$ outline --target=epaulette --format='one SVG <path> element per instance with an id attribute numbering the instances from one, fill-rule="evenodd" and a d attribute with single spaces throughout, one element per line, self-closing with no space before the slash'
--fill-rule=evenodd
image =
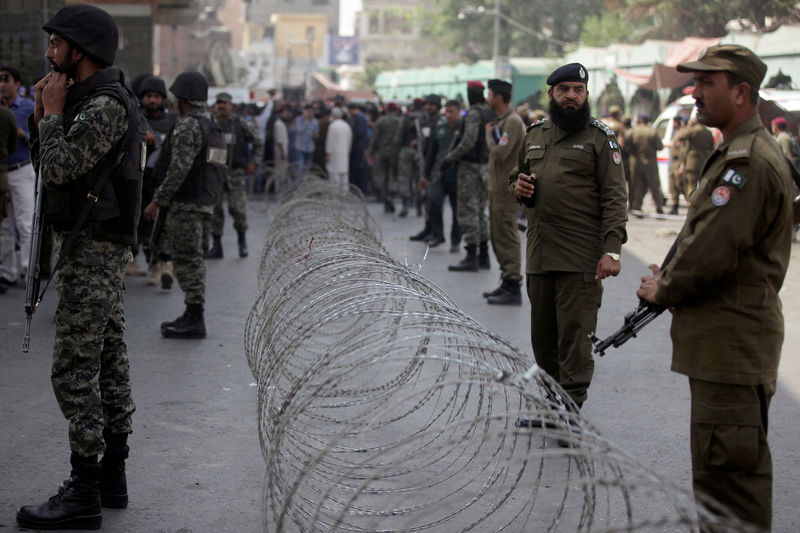
<path id="1" fill-rule="evenodd" d="M 612 129 L 605 124 L 605 123 L 598 119 L 591 119 L 590 124 L 596 127 L 602 131 L 608 136 L 611 137 L 616 135 Z"/>
<path id="2" fill-rule="evenodd" d="M 544 117 L 539 120 L 538 121 L 531 124 L 525 129 L 526 133 L 532 129 L 532 128 L 537 127 L 544 124 L 548 121 L 548 117 Z"/>

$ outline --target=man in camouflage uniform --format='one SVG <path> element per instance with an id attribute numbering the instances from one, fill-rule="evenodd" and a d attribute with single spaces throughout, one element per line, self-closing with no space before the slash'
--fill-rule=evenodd
<path id="1" fill-rule="evenodd" d="M 181 115 L 165 141 L 153 175 L 161 184 L 155 192 L 153 200 L 145 209 L 145 216 L 154 220 L 159 209 L 168 208 L 165 239 L 167 248 L 171 250 L 176 277 L 185 297 L 186 311 L 177 320 L 161 323 L 162 336 L 169 338 L 204 338 L 206 334 L 204 319 L 205 285 L 205 251 L 203 241 L 204 226 L 209 222 L 215 205 L 219 202 L 226 173 L 227 148 L 222 130 L 212 119 L 206 104 L 208 85 L 202 74 L 195 72 L 184 72 L 177 77 L 169 90 L 178 98 L 178 107 Z"/>
<path id="2" fill-rule="evenodd" d="M 247 257 L 248 253 L 245 234 L 247 227 L 246 212 L 247 198 L 244 181 L 246 175 L 253 175 L 257 167 L 257 162 L 263 158 L 264 144 L 253 126 L 233 111 L 232 97 L 229 93 L 223 92 L 217 95 L 214 116 L 224 132 L 228 149 L 227 157 L 229 172 L 229 179 L 227 183 L 228 210 L 238 237 L 239 257 Z M 223 251 L 221 241 L 224 225 L 224 211 L 221 200 L 215 207 L 211 223 L 211 232 L 213 244 L 207 255 L 208 258 L 223 258 Z M 251 156 L 248 144 L 252 144 L 253 148 Z"/>
<path id="3" fill-rule="evenodd" d="M 698 189 L 692 195 L 687 217 L 672 254 L 662 270 L 650 264 L 652 275 L 643 277 L 637 296 L 671 308 L 672 370 L 687 376 L 691 395 L 690 442 L 694 494 L 705 503 L 713 502 L 712 511 L 721 512 L 720 503 L 737 517 L 767 532 L 771 527 L 773 470 L 767 437 L 769 409 L 776 387 L 785 323 L 779 293 L 788 268 L 791 252 L 793 182 L 790 166 L 758 115 L 759 90 L 768 66 L 750 50 L 739 45 L 725 44 L 707 48 L 695 62 L 678 65 L 678 71 L 694 73 L 697 115 L 701 124 L 721 129 L 724 141 L 704 164 Z"/>
<path id="4" fill-rule="evenodd" d="M 423 103 L 422 98 L 416 98 L 413 103 L 413 107 L 406 116 L 402 118 L 402 122 L 396 132 L 395 146 L 399 146 L 398 169 L 399 196 L 402 201 L 402 207 L 399 216 L 403 217 L 407 216 L 410 205 L 415 197 L 416 184 L 419 178 L 419 161 L 417 149 L 417 144 L 422 141 L 418 134 L 421 130 L 424 118 Z"/>
<path id="5" fill-rule="evenodd" d="M 98 529 L 102 523 L 102 507 L 126 508 L 128 500 L 124 463 L 128 455 L 127 437 L 131 430 L 132 403 L 128 355 L 123 336 L 125 325 L 122 296 L 125 267 L 130 259 L 139 215 L 144 129 L 138 114 L 136 97 L 125 87 L 122 73 L 113 66 L 118 40 L 116 24 L 106 12 L 88 4 L 64 7 L 42 28 L 51 35 L 46 56 L 54 70 L 35 85 L 35 108 L 29 119 L 31 154 L 46 188 L 45 207 L 63 263 L 57 273 L 54 355 L 51 379 L 58 404 L 68 421 L 72 471 L 55 496 L 39 506 L 22 506 L 16 514 L 19 526 L 34 529 Z M 77 233 L 70 229 L 80 220 L 88 191 L 97 193 L 89 215 Z M 98 216 L 105 213 L 117 213 L 109 218 Z M 98 454 L 103 454 L 102 464 L 97 464 Z M 122 164 L 132 160 L 132 168 Z"/>
<path id="6" fill-rule="evenodd" d="M 454 142 L 454 146 L 443 158 L 443 167 L 458 164 L 458 222 L 464 237 L 467 255 L 460 263 L 448 267 L 450 271 L 476 271 L 480 268 L 490 269 L 488 249 L 489 229 L 485 211 L 488 198 L 489 171 L 488 166 L 489 154 L 485 138 L 485 126 L 496 117 L 488 106 L 483 94 L 485 87 L 481 81 L 471 81 L 466 84 L 470 108 L 462 123 L 462 128 Z"/>
<path id="7" fill-rule="evenodd" d="M 510 187 L 525 204 L 528 221 L 526 270 L 528 295 L 531 302 L 531 340 L 536 363 L 560 384 L 578 408 L 586 401 L 593 373 L 592 347 L 588 335 L 596 329 L 597 314 L 602 300 L 602 279 L 619 274 L 621 246 L 626 240 L 626 192 L 619 144 L 612 130 L 599 120 L 592 118 L 587 91 L 588 73 L 580 63 L 570 63 L 555 70 L 548 78 L 551 116 L 528 127 L 517 161 L 519 174 L 510 177 Z M 535 420 L 520 420 L 520 425 L 537 425 Z"/>
<path id="8" fill-rule="evenodd" d="M 397 181 L 397 147 L 394 142 L 396 132 L 400 126 L 399 107 L 393 101 L 386 105 L 386 114 L 380 117 L 374 125 L 368 148 L 369 162 L 372 166 L 374 190 L 377 191 L 384 203 L 385 212 L 389 213 L 394 211 L 393 197 L 399 193 Z"/>

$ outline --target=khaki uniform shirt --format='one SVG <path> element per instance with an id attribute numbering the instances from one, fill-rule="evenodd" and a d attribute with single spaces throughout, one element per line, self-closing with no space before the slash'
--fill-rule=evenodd
<path id="1" fill-rule="evenodd" d="M 528 222 L 527 241 L 527 274 L 535 274 L 553 271 L 580 272 L 595 272 L 601 255 L 606 252 L 620 253 L 622 244 L 626 242 L 627 200 L 626 187 L 619 145 L 613 131 L 594 118 L 583 128 L 573 131 L 563 131 L 546 118 L 528 127 L 518 158 L 518 167 L 523 174 L 536 174 L 535 207 L 526 209 Z M 517 178 L 516 174 L 510 176 L 510 188 L 513 192 Z"/>
<path id="2" fill-rule="evenodd" d="M 625 132 L 625 146 L 631 156 L 630 164 L 632 177 L 657 175 L 658 171 L 657 166 L 657 152 L 663 148 L 662 142 L 655 129 L 649 126 L 639 125 Z"/>
<path id="3" fill-rule="evenodd" d="M 792 179 L 788 166 L 775 141 L 756 116 L 741 124 L 710 157 L 703 169 L 699 188 L 689 197 L 690 207 L 674 256 L 666 266 L 655 295 L 659 301 L 674 307 L 672 326 L 673 353 L 672 370 L 700 380 L 745 385 L 756 385 L 775 382 L 783 337 L 783 319 L 778 295 L 788 266 L 791 244 Z"/>
<path id="4" fill-rule="evenodd" d="M 681 142 L 684 149 L 682 156 L 682 162 L 685 174 L 691 179 L 699 178 L 700 173 L 704 164 L 714 149 L 714 138 L 712 133 L 704 126 L 700 123 L 682 128 L 679 133 Z"/>
<path id="5" fill-rule="evenodd" d="M 492 132 L 485 133 L 487 146 L 489 151 L 489 191 L 507 191 L 508 177 L 517 164 L 517 158 L 525 132 L 524 122 L 514 110 L 510 108 L 497 120 L 497 127 L 500 138 L 497 143 Z"/>

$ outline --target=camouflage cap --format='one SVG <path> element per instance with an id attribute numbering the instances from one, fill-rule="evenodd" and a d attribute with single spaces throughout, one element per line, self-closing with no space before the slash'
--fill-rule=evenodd
<path id="1" fill-rule="evenodd" d="M 726 71 L 739 77 L 755 86 L 760 86 L 767 71 L 767 66 L 754 52 L 744 46 L 732 44 L 711 46 L 703 50 L 696 61 L 681 64 L 676 67 L 679 72 L 713 71 Z"/>
<path id="2" fill-rule="evenodd" d="M 221 92 L 216 95 L 216 102 L 219 103 L 228 103 L 232 102 L 232 95 L 226 92 Z"/>

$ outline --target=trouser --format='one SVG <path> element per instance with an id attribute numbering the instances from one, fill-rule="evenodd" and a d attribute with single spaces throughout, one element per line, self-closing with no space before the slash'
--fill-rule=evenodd
<path id="1" fill-rule="evenodd" d="M 348 172 L 338 172 L 327 169 L 328 178 L 332 184 L 336 185 L 339 191 L 345 194 L 349 192 L 349 185 Z"/>
<path id="2" fill-rule="evenodd" d="M 414 197 L 414 193 L 419 176 L 419 168 L 416 149 L 408 147 L 404 147 L 400 149 L 398 160 L 398 191 L 399 197 L 405 200 L 410 197 Z"/>
<path id="3" fill-rule="evenodd" d="M 245 174 L 243 169 L 233 169 L 230 174 L 228 190 L 221 197 L 219 203 L 215 206 L 211 222 L 211 233 L 217 236 L 221 236 L 224 231 L 224 210 L 223 205 L 224 199 L 227 195 L 228 211 L 233 220 L 233 225 L 236 232 L 245 232 L 247 228 L 246 210 L 247 202 L 247 197 L 244 182 L 244 178 Z"/>
<path id="4" fill-rule="evenodd" d="M 588 335 L 596 330 L 597 314 L 602 298 L 602 283 L 594 278 L 597 273 L 549 272 L 548 273 L 527 275 L 527 290 L 531 305 L 531 341 L 536 363 L 559 383 L 577 405 L 581 405 L 586 399 L 594 368 L 591 343 Z"/>
<path id="5" fill-rule="evenodd" d="M 8 208 L 8 216 L 1 221 L 0 228 L 0 276 L 10 281 L 15 281 L 20 274 L 27 275 L 30 252 L 30 244 L 34 209 L 35 183 L 35 173 L 31 163 L 8 172 L 8 178 L 10 201 Z M 15 249 L 16 240 L 15 227 L 19 237 L 19 254 Z"/>
<path id="6" fill-rule="evenodd" d="M 489 191 L 490 230 L 492 246 L 500 267 L 502 280 L 521 281 L 521 250 L 517 216 L 519 205 L 514 194 L 508 191 Z"/>
<path id="7" fill-rule="evenodd" d="M 313 151 L 309 152 L 304 152 L 298 150 L 297 155 L 298 170 L 297 171 L 299 176 L 302 177 L 309 173 L 311 169 L 312 162 L 313 156 Z"/>
<path id="8" fill-rule="evenodd" d="M 85 457 L 103 453 L 105 446 L 102 430 L 116 434 L 129 434 L 132 430 L 131 420 L 135 407 L 131 397 L 129 361 L 123 337 L 125 326 L 122 297 L 125 268 L 131 257 L 129 245 L 89 240 L 82 232 L 76 239 L 70 253 L 57 274 L 56 285 L 58 299 L 55 318 L 55 338 L 51 380 L 55 395 L 62 412 L 69 422 L 69 438 L 71 451 Z M 57 233 L 55 239 L 59 250 L 66 240 L 68 233 Z"/>
<path id="9" fill-rule="evenodd" d="M 372 170 L 373 184 L 373 192 L 377 193 L 381 200 L 385 200 L 389 197 L 397 195 L 399 186 L 397 182 L 397 175 L 396 154 L 389 154 L 377 153 L 374 157 Z"/>
<path id="10" fill-rule="evenodd" d="M 751 386 L 711 382 L 690 378 L 691 404 L 691 417 L 690 434 L 694 493 L 698 495 L 709 496 L 721 503 L 742 520 L 756 524 L 767 529 L 771 528 L 772 508 L 772 473 L 771 456 L 767 438 L 769 405 L 776 388 L 776 383 Z"/>
<path id="11" fill-rule="evenodd" d="M 458 222 L 467 245 L 475 245 L 489 240 L 489 231 L 485 210 L 488 197 L 488 168 L 486 164 L 467 162 L 462 161 L 458 165 L 457 193 L 458 199 Z"/>
<path id="12" fill-rule="evenodd" d="M 658 173 L 657 171 L 651 172 L 638 171 L 632 177 L 632 209 L 641 210 L 644 197 L 649 189 L 657 209 L 662 209 L 664 201 L 663 196 L 660 186 Z"/>
<path id="13" fill-rule="evenodd" d="M 204 304 L 205 298 L 205 249 L 203 241 L 203 228 L 210 216 L 211 206 L 202 206 L 178 203 L 170 206 L 165 225 L 167 243 L 166 248 L 170 250 L 175 274 L 180 287 L 184 294 L 184 304 Z"/>
<path id="14" fill-rule="evenodd" d="M 429 183 L 427 192 L 428 196 L 428 209 L 432 236 L 444 239 L 443 211 L 445 196 L 449 197 L 452 214 L 452 222 L 450 236 L 452 245 L 458 244 L 461 239 L 461 231 L 458 223 L 457 216 L 458 211 L 457 206 L 457 179 L 451 178 L 447 178 L 439 176 Z"/>

